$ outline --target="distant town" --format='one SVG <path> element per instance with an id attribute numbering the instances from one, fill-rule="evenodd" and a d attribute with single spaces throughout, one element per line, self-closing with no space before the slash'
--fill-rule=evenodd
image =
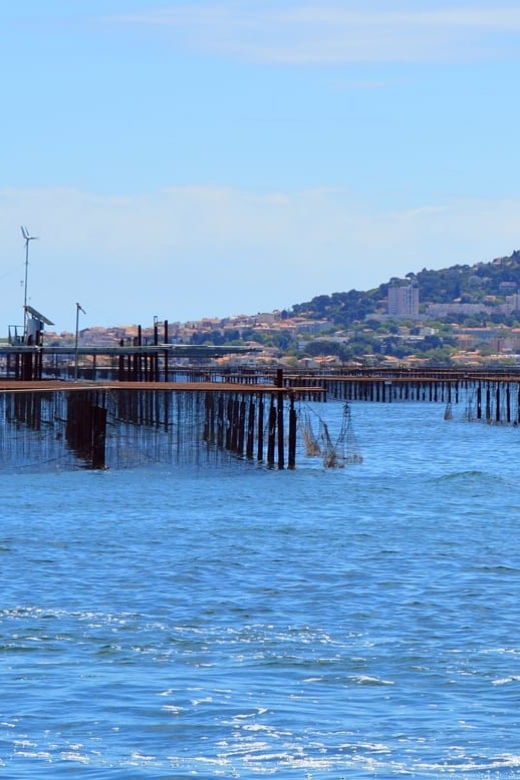
<path id="1" fill-rule="evenodd" d="M 279 310 L 251 315 L 241 314 L 220 319 L 208 318 L 182 323 L 168 320 L 166 325 L 155 317 L 152 323 L 86 328 L 77 333 L 81 347 L 134 344 L 138 338 L 143 345 L 163 342 L 165 331 L 170 344 L 252 347 L 251 353 L 221 357 L 214 360 L 246 364 L 266 363 L 309 368 L 348 365 L 480 365 L 493 363 L 520 365 L 520 251 L 510 256 L 496 259 L 489 263 L 456 266 L 439 271 L 424 270 L 401 279 L 395 278 L 373 290 L 320 295 L 308 302 L 294 305 L 290 310 Z M 74 343 L 77 334 L 46 330 L 42 346 L 63 346 Z"/>

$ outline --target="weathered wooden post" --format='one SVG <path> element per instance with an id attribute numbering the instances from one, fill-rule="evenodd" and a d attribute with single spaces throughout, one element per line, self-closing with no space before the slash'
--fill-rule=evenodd
<path id="1" fill-rule="evenodd" d="M 258 426 L 257 449 L 257 460 L 262 463 L 263 457 L 264 443 L 263 439 L 264 429 L 263 431 L 264 423 L 264 399 L 263 394 L 260 394 L 258 408 Z"/>
<path id="2" fill-rule="evenodd" d="M 283 470 L 284 466 L 284 393 L 280 390 L 277 394 L 277 420 L 278 442 L 278 468 Z M 283 388 L 283 370 L 278 368 L 277 372 L 276 383 L 278 388 Z"/>
<path id="3" fill-rule="evenodd" d="M 224 401 L 223 397 L 220 392 L 218 396 L 217 417 L 217 446 L 223 447 L 224 443 L 224 433 L 225 429 L 224 412 Z"/>
<path id="4" fill-rule="evenodd" d="M 276 423 L 276 410 L 275 406 L 274 395 L 271 395 L 268 422 L 268 435 L 267 458 L 267 463 L 269 467 L 274 466 L 275 458 L 275 445 Z"/>
<path id="5" fill-rule="evenodd" d="M 96 405 L 92 407 L 92 456 L 91 465 L 92 469 L 102 469 L 106 468 L 105 456 L 107 410 L 102 406 Z"/>
<path id="6" fill-rule="evenodd" d="M 228 451 L 232 449 L 233 433 L 233 402 L 232 398 L 229 394 L 226 407 L 226 417 L 225 440 L 225 447 Z"/>
<path id="7" fill-rule="evenodd" d="M 291 393 L 290 399 L 289 420 L 289 430 L 288 453 L 288 469 L 294 469 L 296 464 L 296 443 L 297 417 L 294 402 L 294 397 Z"/>
<path id="8" fill-rule="evenodd" d="M 246 409 L 246 402 L 244 398 L 242 398 L 239 408 L 239 422 L 238 445 L 238 453 L 241 457 L 244 453 L 245 433 Z"/>
<path id="9" fill-rule="evenodd" d="M 247 431 L 246 452 L 246 456 L 249 460 L 253 458 L 254 444 L 255 418 L 255 406 L 253 397 L 249 395 L 248 422 Z"/>

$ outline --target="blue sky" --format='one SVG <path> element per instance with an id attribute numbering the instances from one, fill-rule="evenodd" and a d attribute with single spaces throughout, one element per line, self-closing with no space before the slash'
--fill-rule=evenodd
<path id="1" fill-rule="evenodd" d="M 0 236 L 1 241 L 0 332 L 22 321 L 25 252 L 20 224 L 40 238 L 29 245 L 28 302 L 55 322 L 58 331 L 74 328 L 77 301 L 86 311 L 80 325 L 152 324 L 154 316 L 172 321 L 285 309 L 320 294 L 369 288 L 409 272 L 491 260 L 520 248 L 520 192 L 519 161 L 520 6 L 509 0 L 379 0 L 194 0 L 187 2 L 128 0 L 20 0 L 0 6 L 1 123 Z"/>

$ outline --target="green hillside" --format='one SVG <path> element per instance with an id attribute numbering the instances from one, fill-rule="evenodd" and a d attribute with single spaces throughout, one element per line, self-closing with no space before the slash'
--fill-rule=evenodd
<path id="1" fill-rule="evenodd" d="M 290 315 L 301 315 L 314 319 L 327 319 L 339 326 L 347 326 L 386 311 L 386 301 L 389 285 L 398 282 L 416 282 L 418 286 L 422 311 L 430 303 L 485 303 L 492 306 L 505 301 L 505 297 L 520 290 L 520 251 L 516 250 L 508 257 L 500 258 L 488 263 L 480 263 L 473 265 L 459 265 L 439 270 L 423 270 L 417 273 L 409 273 L 404 280 L 393 278 L 374 289 L 364 292 L 355 290 L 316 296 L 310 301 L 293 305 Z M 504 315 L 496 314 L 496 322 L 504 321 Z M 458 315 L 456 319 L 464 320 L 464 316 Z"/>

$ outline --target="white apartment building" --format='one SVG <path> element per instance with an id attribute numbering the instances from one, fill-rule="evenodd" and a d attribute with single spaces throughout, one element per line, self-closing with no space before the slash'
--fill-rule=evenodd
<path id="1" fill-rule="evenodd" d="M 390 285 L 388 292 L 388 315 L 399 318 L 416 318 L 419 314 L 419 289 L 416 283 L 405 285 Z"/>

